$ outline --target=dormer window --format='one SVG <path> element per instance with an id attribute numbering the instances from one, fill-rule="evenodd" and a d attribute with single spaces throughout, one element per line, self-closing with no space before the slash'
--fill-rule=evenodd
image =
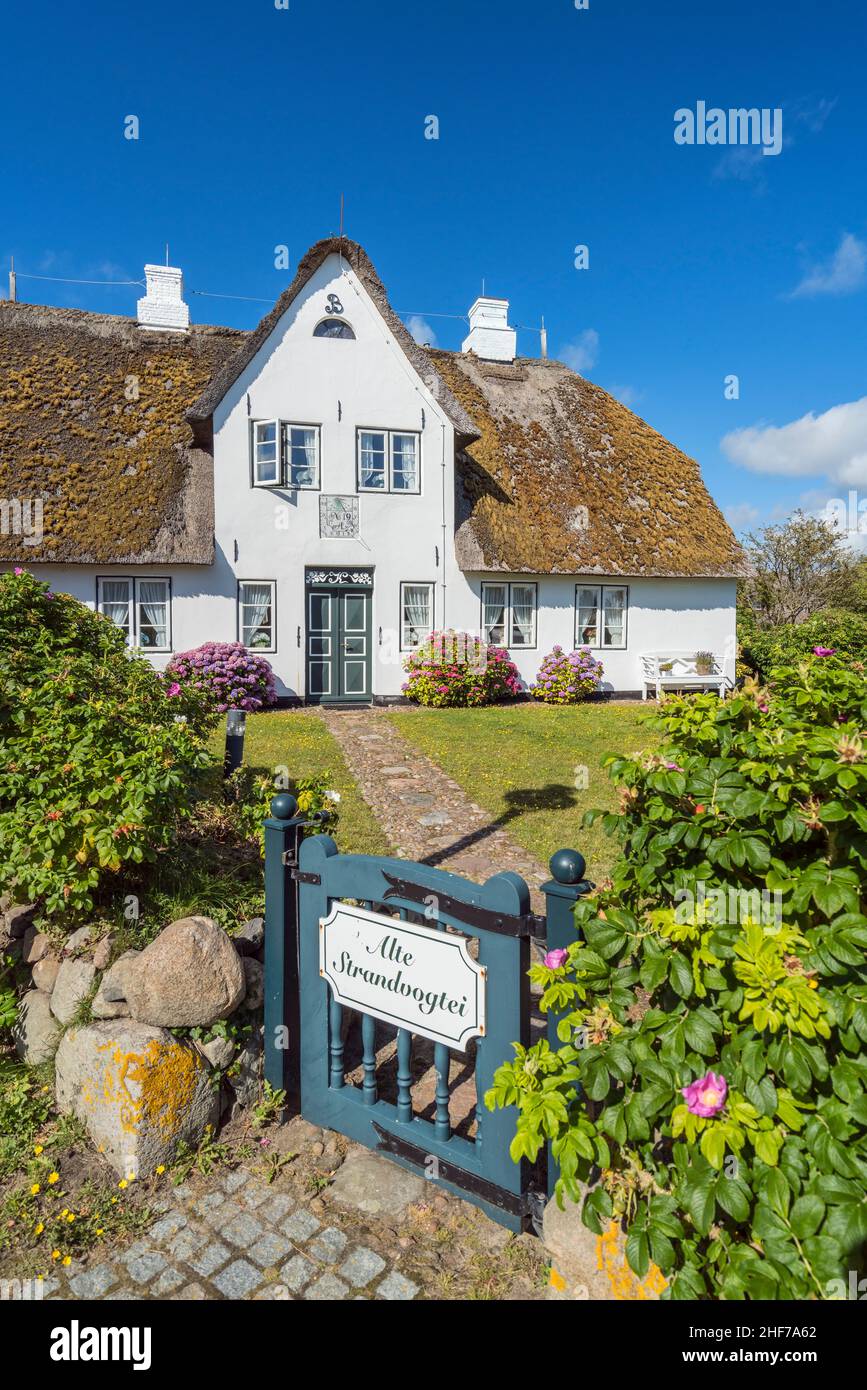
<path id="1" fill-rule="evenodd" d="M 355 340 L 354 331 L 348 323 L 340 319 L 324 319 L 315 326 L 313 337 L 324 338 Z"/>

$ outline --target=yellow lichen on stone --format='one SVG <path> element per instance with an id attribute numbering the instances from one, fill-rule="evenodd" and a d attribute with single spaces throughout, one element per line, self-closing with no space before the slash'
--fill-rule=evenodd
<path id="1" fill-rule="evenodd" d="M 120 1107 L 121 1127 L 125 1133 L 137 1133 L 143 1123 L 160 1131 L 164 1137 L 170 1138 L 178 1133 L 194 1097 L 199 1076 L 205 1065 L 193 1050 L 178 1043 L 164 1044 L 153 1038 L 142 1052 L 123 1052 L 112 1043 L 102 1045 L 100 1051 L 112 1050 L 111 1060 L 106 1066 L 103 1077 L 103 1099 Z"/>
<path id="2" fill-rule="evenodd" d="M 648 1272 L 643 1280 L 639 1280 L 629 1266 L 623 1249 L 622 1234 L 619 1224 L 612 1220 L 605 1232 L 596 1239 L 597 1268 L 607 1276 L 615 1301 L 643 1301 L 660 1296 L 668 1284 L 661 1270 L 651 1261 Z"/>

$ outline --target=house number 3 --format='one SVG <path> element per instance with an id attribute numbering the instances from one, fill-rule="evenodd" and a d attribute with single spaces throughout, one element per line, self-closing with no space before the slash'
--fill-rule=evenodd
<path id="1" fill-rule="evenodd" d="M 330 315 L 335 314 L 343 314 L 344 308 L 338 296 L 332 293 L 327 296 L 327 306 L 325 312 Z"/>

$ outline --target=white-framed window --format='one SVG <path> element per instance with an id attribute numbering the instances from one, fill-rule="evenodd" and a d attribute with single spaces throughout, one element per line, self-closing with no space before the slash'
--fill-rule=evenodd
<path id="1" fill-rule="evenodd" d="M 238 639 L 249 649 L 264 652 L 276 652 L 275 581 L 238 581 Z"/>
<path id="2" fill-rule="evenodd" d="M 628 585 L 592 585 L 578 584 L 576 588 L 576 623 L 575 640 L 576 646 L 587 646 L 593 648 L 626 648 L 627 641 Z"/>
<path id="3" fill-rule="evenodd" d="M 279 424 L 277 420 L 253 421 L 252 430 L 253 468 L 253 482 L 255 486 L 278 486 L 280 481 L 279 436 Z"/>
<path id="4" fill-rule="evenodd" d="M 318 489 L 320 485 L 320 431 L 318 426 L 305 426 L 285 423 L 283 427 L 283 451 L 285 470 L 285 482 L 287 487 L 297 489 Z"/>
<path id="5" fill-rule="evenodd" d="M 391 462 L 392 488 L 396 491 L 419 492 L 419 435 L 412 433 L 393 432 L 391 436 Z"/>
<path id="6" fill-rule="evenodd" d="M 400 590 L 401 612 L 401 650 L 412 650 L 426 641 L 432 631 L 434 623 L 434 584 L 430 582 L 407 581 L 401 583 Z"/>
<path id="7" fill-rule="evenodd" d="M 358 431 L 358 490 L 363 491 L 389 491 L 420 493 L 420 434 L 413 432 L 362 429 Z"/>
<path id="8" fill-rule="evenodd" d="M 134 642 L 133 601 L 134 584 L 132 578 L 119 577 L 97 579 L 97 609 L 124 631 L 127 645 L 132 646 Z"/>
<path id="9" fill-rule="evenodd" d="M 482 629 L 484 640 L 490 645 L 512 648 L 534 648 L 536 644 L 537 604 L 537 586 L 535 582 L 516 581 L 512 582 L 499 581 L 482 583 Z"/>
<path id="10" fill-rule="evenodd" d="M 147 652 L 171 652 L 171 586 L 169 578 L 137 578 L 112 576 L 97 578 L 97 608 L 123 630 L 128 645 L 138 647 Z"/>

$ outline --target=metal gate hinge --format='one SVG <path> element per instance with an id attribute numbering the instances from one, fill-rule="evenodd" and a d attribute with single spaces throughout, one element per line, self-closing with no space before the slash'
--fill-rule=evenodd
<path id="1" fill-rule="evenodd" d="M 321 885 L 321 875 L 309 872 L 304 872 L 296 868 L 292 868 L 290 874 L 291 878 L 296 882 L 304 884 L 319 886 Z"/>

